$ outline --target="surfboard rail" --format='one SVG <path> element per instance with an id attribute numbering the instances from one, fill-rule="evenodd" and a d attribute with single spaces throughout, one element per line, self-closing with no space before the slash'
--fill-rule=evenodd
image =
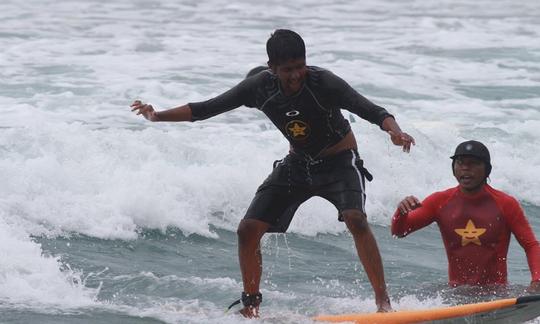
<path id="1" fill-rule="evenodd" d="M 540 302 L 540 295 L 529 296 L 496 300 L 492 301 L 476 303 L 419 310 L 406 310 L 384 313 L 363 313 L 335 315 L 321 315 L 314 318 L 314 320 L 319 321 L 335 323 L 342 322 L 350 322 L 366 324 L 368 323 L 377 324 L 392 324 L 417 323 L 457 318 L 499 310 L 521 304 L 535 303 Z"/>

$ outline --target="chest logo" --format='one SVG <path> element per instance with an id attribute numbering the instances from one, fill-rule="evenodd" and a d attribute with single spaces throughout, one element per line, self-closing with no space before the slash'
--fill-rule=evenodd
<path id="1" fill-rule="evenodd" d="M 286 131 L 289 136 L 290 137 L 295 140 L 302 140 L 307 138 L 310 134 L 310 129 L 309 125 L 302 121 L 298 120 L 293 120 L 289 122 L 288 122 L 285 127 Z"/>
<path id="2" fill-rule="evenodd" d="M 479 237 L 485 233 L 487 229 L 483 228 L 477 228 L 473 222 L 472 220 L 469 220 L 465 228 L 457 229 L 454 230 L 458 235 L 462 237 L 461 244 L 463 246 L 465 246 L 471 243 L 478 245 L 482 245 Z"/>
<path id="3" fill-rule="evenodd" d="M 298 116 L 300 113 L 300 112 L 296 110 L 291 110 L 293 111 L 290 111 L 284 114 L 287 116 L 290 117 Z"/>

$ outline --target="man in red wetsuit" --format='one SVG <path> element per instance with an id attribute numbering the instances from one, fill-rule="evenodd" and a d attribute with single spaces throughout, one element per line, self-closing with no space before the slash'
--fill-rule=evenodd
<path id="1" fill-rule="evenodd" d="M 400 202 L 392 220 L 392 234 L 398 237 L 403 237 L 434 222 L 438 224 L 445 247 L 449 264 L 449 284 L 453 286 L 468 285 L 507 284 L 507 266 L 506 261 L 511 232 L 515 236 L 519 243 L 525 250 L 532 278 L 529 288 L 532 291 L 540 291 L 540 246 L 517 200 L 487 184 L 487 179 L 491 171 L 490 155 L 488 149 L 479 141 L 469 141 L 459 144 L 452 158 L 453 173 L 458 183 L 457 187 L 434 193 L 421 202 L 415 196 L 408 196 Z"/>

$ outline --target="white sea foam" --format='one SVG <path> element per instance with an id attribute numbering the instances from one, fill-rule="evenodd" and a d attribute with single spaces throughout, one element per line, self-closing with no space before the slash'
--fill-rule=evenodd
<path id="1" fill-rule="evenodd" d="M 130 115 L 127 107 L 134 98 L 144 98 L 161 108 L 216 95 L 237 82 L 249 68 L 264 61 L 264 41 L 273 25 L 237 29 L 237 34 L 213 31 L 216 26 L 205 24 L 187 28 L 188 22 L 208 17 L 231 29 L 234 22 L 218 19 L 215 7 L 203 5 L 195 11 L 191 6 L 165 2 L 147 7 L 135 7 L 122 2 L 86 3 L 81 11 L 75 5 L 47 3 L 47 9 L 25 19 L 48 26 L 32 32 L 25 29 L 26 20 L 10 20 L 20 33 L 0 40 L 4 45 L 3 82 L 14 89 L 1 95 L 8 113 L 3 120 L 0 163 L 4 167 L 2 201 L 11 215 L 28 221 L 36 234 L 76 232 L 103 238 L 134 238 L 139 227 L 164 229 L 173 225 L 185 232 L 211 236 L 210 224 L 234 230 L 258 185 L 270 170 L 272 160 L 282 158 L 288 145 L 259 112 L 243 109 L 193 125 L 154 125 Z M 539 143 L 537 98 L 496 100 L 471 97 L 465 91 L 471 87 L 539 87 L 537 47 L 533 45 L 538 25 L 533 19 L 515 19 L 537 7 L 533 3 L 509 11 L 503 6 L 461 3 L 455 13 L 420 2 L 412 8 L 391 2 L 368 2 L 365 8 L 387 8 L 384 19 L 373 21 L 371 11 L 351 11 L 346 4 L 320 5 L 317 10 L 325 13 L 320 20 L 299 28 L 307 40 L 309 61 L 334 70 L 371 99 L 389 108 L 404 129 L 416 137 L 417 145 L 408 156 L 389 144 L 388 136 L 363 121 L 352 124 L 360 145 L 360 152 L 376 179 L 368 185 L 367 209 L 373 221 L 386 225 L 399 198 L 409 194 L 423 195 L 453 185 L 448 158 L 456 144 L 468 138 L 482 139 L 491 147 L 493 158 L 492 184 L 538 206 L 540 200 L 530 188 L 539 187 L 538 156 L 530 154 Z M 306 234 L 343 231 L 342 225 L 334 222 L 335 210 L 325 201 L 314 199 L 301 208 L 291 230 Z M 238 22 L 238 13 L 252 13 L 247 6 L 222 3 L 227 16 Z M 283 18 L 283 26 L 287 24 L 292 3 L 270 15 Z M 326 31 L 323 27 L 330 23 L 347 25 L 351 32 Z M 160 13 L 161 30 L 154 30 L 155 22 L 143 18 L 149 13 Z M 175 11 L 193 14 L 180 26 L 173 17 Z M 4 4 L 5 15 L 30 8 Z M 469 11 L 482 7 L 482 12 L 469 16 Z M 213 33 L 213 42 L 207 42 L 209 32 Z M 248 19 L 245 24 L 258 22 Z"/>
<path id="2" fill-rule="evenodd" d="M 0 265 L 0 303 L 2 307 L 13 306 L 24 308 L 28 307 L 41 309 L 48 312 L 58 308 L 67 309 L 92 306 L 96 304 L 95 299 L 99 290 L 85 287 L 83 282 L 84 276 L 80 272 L 66 268 L 66 265 L 61 263 L 58 257 L 42 255 L 41 246 L 28 238 L 28 233 L 21 230 L 16 226 L 6 223 L 3 216 L 0 220 L 0 257 L 2 261 Z M 2 211 L 0 215 L 5 216 Z"/>

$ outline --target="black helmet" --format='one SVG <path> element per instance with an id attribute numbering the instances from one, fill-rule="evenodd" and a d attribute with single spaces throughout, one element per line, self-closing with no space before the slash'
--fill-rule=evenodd
<path id="1" fill-rule="evenodd" d="M 486 146 L 482 143 L 478 141 L 473 140 L 469 140 L 458 145 L 453 156 L 449 157 L 454 160 L 460 156 L 472 156 L 477 158 L 484 162 L 486 166 L 486 179 L 490 173 L 492 168 L 490 160 L 490 155 L 489 151 Z"/>

